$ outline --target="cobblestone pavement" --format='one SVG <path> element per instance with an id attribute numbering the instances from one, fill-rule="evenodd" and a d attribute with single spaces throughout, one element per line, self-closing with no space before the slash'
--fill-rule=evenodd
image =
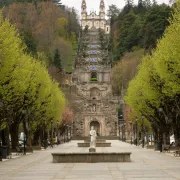
<path id="1" fill-rule="evenodd" d="M 67 144 L 60 145 L 55 148 L 37 152 L 37 151 L 32 154 L 26 156 L 22 156 L 18 158 L 9 160 L 8 161 L 0 162 L 0 180 L 180 180 L 180 158 L 175 157 L 162 153 L 156 152 L 131 145 L 117 141 L 112 141 L 112 147 L 106 148 L 97 148 L 98 153 L 99 151 L 107 152 L 132 152 L 132 163 L 106 163 L 84 164 L 53 164 L 52 159 L 51 152 L 88 152 L 88 148 L 77 148 L 77 141 L 72 142 Z"/>

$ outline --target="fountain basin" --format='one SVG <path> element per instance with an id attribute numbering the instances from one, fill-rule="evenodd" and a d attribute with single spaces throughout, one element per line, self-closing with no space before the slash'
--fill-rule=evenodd
<path id="1" fill-rule="evenodd" d="M 100 153 L 99 152 L 95 153 L 52 153 L 53 161 L 53 163 L 92 163 L 109 162 L 131 162 L 131 153 L 129 152 L 110 153 L 106 152 Z"/>
<path id="2" fill-rule="evenodd" d="M 106 143 L 106 140 L 104 139 L 96 139 L 96 143 Z M 88 140 L 84 140 L 84 143 L 90 143 L 90 139 Z"/>
<path id="3" fill-rule="evenodd" d="M 104 142 L 106 143 L 96 143 L 96 147 L 111 147 L 111 143 L 110 143 Z M 77 143 L 78 147 L 90 147 L 90 143 L 88 142 L 84 143 Z"/>

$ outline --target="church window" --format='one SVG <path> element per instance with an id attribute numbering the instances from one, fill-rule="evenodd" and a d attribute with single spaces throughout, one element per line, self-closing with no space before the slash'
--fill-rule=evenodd
<path id="1" fill-rule="evenodd" d="M 109 29 L 107 26 L 107 31 L 108 33 Z"/>
<path id="2" fill-rule="evenodd" d="M 93 81 L 97 81 L 97 73 L 96 72 L 92 72 L 91 75 L 91 79 L 89 80 Z"/>
<path id="3" fill-rule="evenodd" d="M 97 78 L 97 73 L 96 72 L 92 72 L 91 74 L 91 78 Z"/>

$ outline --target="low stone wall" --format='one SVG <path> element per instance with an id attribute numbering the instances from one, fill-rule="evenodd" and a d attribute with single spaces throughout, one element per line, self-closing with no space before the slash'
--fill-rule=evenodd
<path id="1" fill-rule="evenodd" d="M 111 147 L 111 143 L 96 143 L 96 147 Z M 90 147 L 90 143 L 86 142 L 88 143 L 77 143 L 78 147 Z"/>
<path id="2" fill-rule="evenodd" d="M 53 159 L 53 163 L 92 163 L 109 162 L 131 162 L 131 154 L 132 153 L 128 152 L 120 153 L 52 153 Z"/>

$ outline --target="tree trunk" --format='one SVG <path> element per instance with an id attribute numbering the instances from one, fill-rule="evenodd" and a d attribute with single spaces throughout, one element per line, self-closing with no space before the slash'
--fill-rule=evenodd
<path id="1" fill-rule="evenodd" d="M 174 131 L 175 144 L 177 148 L 178 147 L 180 146 L 180 131 L 177 127 Z"/>
<path id="2" fill-rule="evenodd" d="M 23 124 L 23 128 L 25 133 L 26 139 L 26 144 L 28 149 L 26 149 L 31 151 L 32 149 L 32 140 L 31 136 L 32 136 L 29 124 L 28 123 L 29 128 L 28 126 L 29 129 L 27 129 L 27 127 L 26 123 L 27 123 L 24 119 Z"/>
<path id="3" fill-rule="evenodd" d="M 41 145 L 41 141 L 42 137 L 41 139 L 41 133 L 39 129 L 37 129 L 35 133 L 34 131 L 33 142 L 32 144 L 36 146 L 40 146 Z"/>
<path id="4" fill-rule="evenodd" d="M 2 145 L 3 146 L 7 145 L 6 144 L 5 131 L 6 130 L 2 130 L 1 133 Z"/>
<path id="5" fill-rule="evenodd" d="M 10 147 L 9 133 L 9 126 L 7 126 L 5 130 L 5 144 L 7 147 L 7 155 L 10 155 L 11 154 Z"/>
<path id="6" fill-rule="evenodd" d="M 15 150 L 18 145 L 18 137 L 19 123 L 18 123 L 14 122 L 16 123 L 11 124 L 10 129 L 11 139 L 12 149 Z"/>

